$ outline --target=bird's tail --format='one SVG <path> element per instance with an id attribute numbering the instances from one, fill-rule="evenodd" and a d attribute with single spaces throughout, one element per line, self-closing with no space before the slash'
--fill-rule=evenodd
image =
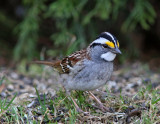
<path id="1" fill-rule="evenodd" d="M 61 66 L 61 60 L 57 60 L 59 61 L 33 61 L 33 63 L 38 64 L 40 64 L 50 66 L 54 68 L 54 70 L 58 71 L 60 73 L 64 73 L 64 72 Z"/>
<path id="2" fill-rule="evenodd" d="M 53 67 L 55 66 L 55 62 L 47 61 L 33 61 L 33 63 L 38 64 L 47 65 Z"/>

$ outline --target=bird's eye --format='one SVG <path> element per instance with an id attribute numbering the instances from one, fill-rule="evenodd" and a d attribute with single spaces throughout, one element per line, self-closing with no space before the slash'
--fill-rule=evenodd
<path id="1" fill-rule="evenodd" d="M 105 44 L 103 44 L 102 46 L 103 48 L 107 48 L 109 47 Z"/>

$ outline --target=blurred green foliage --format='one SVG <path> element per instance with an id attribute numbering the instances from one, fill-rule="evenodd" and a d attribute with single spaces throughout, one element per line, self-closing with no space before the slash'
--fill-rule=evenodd
<path id="1" fill-rule="evenodd" d="M 156 14 L 153 7 L 152 6 L 149 2 L 150 1 L 144 0 L 136 0 L 134 7 L 131 12 L 127 19 L 125 20 L 123 25 L 122 28 L 125 31 L 130 30 L 134 30 L 136 28 L 137 24 L 140 24 L 142 28 L 147 30 L 148 28 L 149 30 L 150 26 L 149 24 L 153 24 L 154 22 L 154 20 L 156 16 Z"/>
<path id="2" fill-rule="evenodd" d="M 52 48 L 50 45 L 46 52 L 49 56 L 66 55 L 78 49 L 83 48 L 90 42 L 95 39 L 98 34 L 103 31 L 111 31 L 117 34 L 115 36 L 126 33 L 129 31 L 134 31 L 137 27 L 141 26 L 141 29 L 149 30 L 151 25 L 155 23 L 154 22 L 156 17 L 156 13 L 150 0 L 135 0 L 131 1 L 127 0 L 119 1 L 121 0 L 91 0 L 93 1 L 85 0 L 56 0 L 52 1 L 46 0 L 22 0 L 22 6 L 25 12 L 21 22 L 17 26 L 15 30 L 18 35 L 18 41 L 14 49 L 14 59 L 18 60 L 24 57 L 30 60 L 34 57 L 38 55 L 38 49 L 37 47 L 40 40 L 45 37 L 50 40 L 48 41 L 53 41 Z M 0 18 L 0 22 L 4 18 Z M 44 46 L 42 44 L 41 48 Z"/>

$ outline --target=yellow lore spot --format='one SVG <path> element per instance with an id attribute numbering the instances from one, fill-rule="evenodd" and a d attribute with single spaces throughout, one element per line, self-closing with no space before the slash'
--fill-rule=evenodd
<path id="1" fill-rule="evenodd" d="M 105 42 L 109 47 L 114 48 L 115 48 L 115 46 L 113 42 L 108 41 L 106 42 Z"/>

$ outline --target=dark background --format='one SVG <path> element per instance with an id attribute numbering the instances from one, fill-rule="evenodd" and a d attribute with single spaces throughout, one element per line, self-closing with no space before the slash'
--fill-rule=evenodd
<path id="1" fill-rule="evenodd" d="M 0 44 L 1 48 L 0 53 L 0 66 L 15 66 L 23 60 L 27 62 L 37 59 L 61 58 L 61 57 L 69 54 L 77 50 L 84 48 L 98 36 L 101 32 L 106 31 L 110 32 L 116 36 L 120 43 L 120 48 L 123 53 L 124 54 L 118 57 L 118 61 L 122 64 L 126 62 L 141 61 L 149 64 L 152 69 L 154 70 L 160 67 L 160 0 L 132 0 L 134 1 L 125 0 L 121 1 L 117 0 L 91 0 L 93 1 L 85 0 L 78 1 L 76 0 L 29 0 L 6 0 L 4 1 L 0 1 Z"/>

